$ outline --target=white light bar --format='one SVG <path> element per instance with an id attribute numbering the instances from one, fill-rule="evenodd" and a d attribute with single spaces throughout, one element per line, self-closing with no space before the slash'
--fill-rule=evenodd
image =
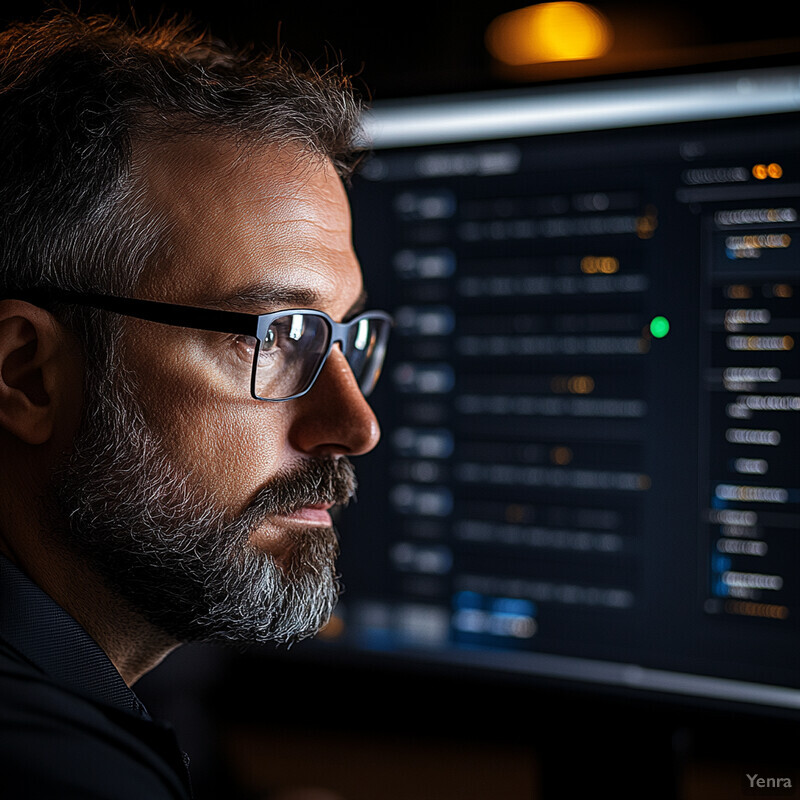
<path id="1" fill-rule="evenodd" d="M 363 119 L 364 145 L 381 148 L 458 142 L 726 118 L 800 111 L 800 68 L 781 68 L 665 78 L 613 81 L 580 86 L 551 87 L 536 89 L 377 102 Z"/>

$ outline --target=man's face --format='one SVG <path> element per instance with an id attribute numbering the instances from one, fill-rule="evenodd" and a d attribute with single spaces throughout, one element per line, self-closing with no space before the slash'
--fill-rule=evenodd
<path id="1" fill-rule="evenodd" d="M 116 374 L 110 398 L 97 391 L 96 407 L 86 410 L 73 455 L 54 480 L 60 516 L 72 519 L 64 536 L 120 594 L 178 639 L 290 640 L 313 633 L 327 618 L 336 598 L 335 542 L 328 507 L 345 501 L 355 488 L 348 456 L 368 452 L 378 442 L 378 424 L 337 346 L 308 395 L 284 403 L 253 400 L 249 391 L 252 342 L 240 336 L 198 331 L 125 318 L 121 344 L 123 374 Z M 136 296 L 173 303 L 258 313 L 298 307 L 316 308 L 341 321 L 359 309 L 363 289 L 360 269 L 351 245 L 349 206 L 341 183 L 330 163 L 298 153 L 296 149 L 254 151 L 239 159 L 230 143 L 190 138 L 147 148 L 134 162 L 149 206 L 170 223 L 170 254 L 143 275 Z"/>

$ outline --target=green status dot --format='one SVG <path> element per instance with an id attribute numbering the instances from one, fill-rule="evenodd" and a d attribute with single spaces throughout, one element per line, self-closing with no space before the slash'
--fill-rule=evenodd
<path id="1" fill-rule="evenodd" d="M 655 316 L 650 324 L 650 333 L 656 338 L 662 338 L 666 336 L 670 327 L 669 322 L 664 316 Z"/>

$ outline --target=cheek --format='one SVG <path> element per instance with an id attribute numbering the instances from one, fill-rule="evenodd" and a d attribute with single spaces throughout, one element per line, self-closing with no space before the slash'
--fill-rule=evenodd
<path id="1" fill-rule="evenodd" d="M 173 419 L 172 426 L 175 430 L 176 456 L 220 503 L 239 509 L 280 469 L 286 458 L 284 420 L 276 408 L 246 408 L 210 398 L 205 401 L 184 405 Z"/>
<path id="2" fill-rule="evenodd" d="M 180 469 L 190 474 L 222 505 L 239 509 L 289 460 L 288 443 L 289 407 L 282 403 L 265 403 L 251 399 L 247 382 L 231 382 L 211 363 L 202 347 L 183 346 L 177 351 L 164 340 L 147 342 L 140 339 L 133 361 L 140 399 L 147 423 L 162 439 L 171 457 Z"/>

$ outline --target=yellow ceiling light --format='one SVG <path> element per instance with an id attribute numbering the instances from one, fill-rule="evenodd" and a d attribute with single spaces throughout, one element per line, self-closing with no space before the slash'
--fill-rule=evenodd
<path id="1" fill-rule="evenodd" d="M 575 2 L 551 2 L 534 5 L 503 14 L 491 22 L 486 34 L 486 47 L 498 61 L 515 66 L 547 62 L 581 60 L 597 58 L 608 52 L 612 43 L 612 31 L 609 22 L 598 10 L 586 4 Z"/>

